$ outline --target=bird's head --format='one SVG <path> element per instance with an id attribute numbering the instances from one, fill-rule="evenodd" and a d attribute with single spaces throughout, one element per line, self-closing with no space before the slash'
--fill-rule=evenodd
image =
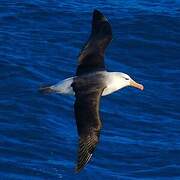
<path id="1" fill-rule="evenodd" d="M 144 86 L 143 85 L 136 82 L 128 75 L 124 73 L 120 73 L 119 72 L 120 82 L 122 84 L 122 88 L 123 87 L 129 86 L 134 87 L 139 89 L 142 90 L 144 89 Z"/>

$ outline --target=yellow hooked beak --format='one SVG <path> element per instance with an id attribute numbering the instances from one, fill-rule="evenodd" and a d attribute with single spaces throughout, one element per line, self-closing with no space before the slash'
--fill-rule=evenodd
<path id="1" fill-rule="evenodd" d="M 145 87 L 141 84 L 134 82 L 136 81 L 130 80 L 130 86 L 137 88 L 141 90 L 145 89 L 143 88 Z"/>

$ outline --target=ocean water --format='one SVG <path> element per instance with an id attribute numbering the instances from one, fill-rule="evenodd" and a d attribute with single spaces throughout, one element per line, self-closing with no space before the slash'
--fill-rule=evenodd
<path id="1" fill-rule="evenodd" d="M 8 0 L 0 0 L 0 7 L 0 141 L 0 180 L 22 180 L 89 179 L 148 180 L 180 180 L 180 66 L 180 0 L 107 0 L 103 1 L 63 0 L 26 0 L 22 1 Z M 103 98 L 101 102 L 101 113 L 103 124 L 99 143 L 91 161 L 79 175 L 74 173 L 77 151 L 77 134 L 73 110 L 74 97 L 58 95 L 43 95 L 37 92 L 41 85 L 55 83 L 63 79 L 74 75 L 77 63 L 77 56 L 82 46 L 87 39 L 90 32 L 92 13 L 95 8 L 103 12 L 109 20 L 113 30 L 113 40 L 106 52 L 106 63 L 108 71 L 120 71 L 128 74 L 146 87 L 143 92 L 129 87 Z"/>

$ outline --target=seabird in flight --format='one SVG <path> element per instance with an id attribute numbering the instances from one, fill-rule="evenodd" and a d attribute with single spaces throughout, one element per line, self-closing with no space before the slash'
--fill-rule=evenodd
<path id="1" fill-rule="evenodd" d="M 124 87 L 128 86 L 132 86 L 137 88 L 143 91 L 143 85 L 137 83 L 128 75 L 124 73 L 120 72 L 108 72 L 105 67 L 104 60 L 104 53 L 106 48 L 112 39 L 112 33 L 111 26 L 108 21 L 106 17 L 100 12 L 98 10 L 94 10 L 93 14 L 92 25 L 92 30 L 90 36 L 88 40 L 82 49 L 79 55 L 78 60 L 78 65 L 76 73 L 76 76 L 66 79 L 54 85 L 46 87 L 42 87 L 40 91 L 47 93 L 53 92 L 62 94 L 75 95 L 75 99 L 74 108 L 75 116 L 79 138 L 79 145 L 76 172 L 79 172 L 87 164 L 91 157 L 95 149 L 98 142 L 101 128 L 101 122 L 99 114 L 99 104 L 101 96 L 104 96 L 112 93 Z"/>

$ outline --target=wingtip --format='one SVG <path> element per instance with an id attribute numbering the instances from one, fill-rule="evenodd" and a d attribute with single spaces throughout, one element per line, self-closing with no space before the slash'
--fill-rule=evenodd
<path id="1" fill-rule="evenodd" d="M 79 173 L 83 168 L 84 170 L 84 168 L 88 163 L 92 156 L 92 155 L 91 153 L 87 159 L 86 159 L 85 163 L 81 164 L 80 162 L 80 164 L 78 163 L 75 168 L 75 173 Z"/>
<path id="2" fill-rule="evenodd" d="M 99 11 L 100 10 L 95 9 L 94 8 L 93 14 L 93 18 L 94 20 L 107 21 L 107 18 L 103 15 L 104 14 Z"/>
<path id="3" fill-rule="evenodd" d="M 96 14 L 101 14 L 101 12 L 99 10 L 95 9 L 94 9 L 93 13 Z"/>
<path id="4" fill-rule="evenodd" d="M 82 166 L 80 169 L 77 165 L 75 168 L 75 173 L 79 173 L 82 169 Z"/>

